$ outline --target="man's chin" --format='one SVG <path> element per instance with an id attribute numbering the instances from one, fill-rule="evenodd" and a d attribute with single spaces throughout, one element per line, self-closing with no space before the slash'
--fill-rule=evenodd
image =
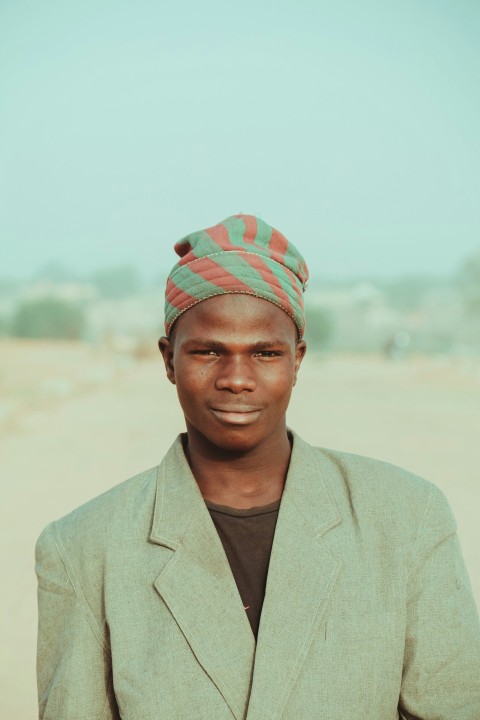
<path id="1" fill-rule="evenodd" d="M 219 450 L 231 454 L 233 453 L 242 455 L 254 451 L 262 441 L 248 433 L 231 431 L 221 438 L 216 437 L 212 444 Z"/>
<path id="2" fill-rule="evenodd" d="M 189 428 L 188 433 L 194 442 L 212 450 L 218 455 L 219 453 L 231 455 L 233 454 L 242 455 L 254 451 L 261 444 L 263 437 L 258 433 L 252 432 L 252 427 L 238 426 L 223 429 L 222 432 L 209 432 L 201 431 L 196 428 Z"/>

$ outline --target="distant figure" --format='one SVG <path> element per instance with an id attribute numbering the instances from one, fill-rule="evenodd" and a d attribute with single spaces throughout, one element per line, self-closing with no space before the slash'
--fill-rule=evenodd
<path id="1" fill-rule="evenodd" d="M 390 360 L 397 360 L 405 357 L 411 342 L 411 338 L 409 333 L 401 330 L 394 333 L 394 335 L 389 338 L 385 344 L 384 349 L 386 357 Z"/>
<path id="2" fill-rule="evenodd" d="M 38 679 L 40 718 L 47 720 L 393 720 L 480 720 L 480 627 L 450 508 L 438 488 L 402 469 L 380 461 L 307 444 L 286 425 L 286 411 L 306 349 L 303 292 L 309 274 L 302 255 L 282 234 L 254 216 L 237 215 L 205 230 L 193 233 L 174 245 L 180 258 L 171 273 L 166 287 L 165 334 L 159 341 L 168 380 L 175 385 L 187 425 L 159 465 L 130 479 L 47 526 L 36 544 L 39 591 Z"/>

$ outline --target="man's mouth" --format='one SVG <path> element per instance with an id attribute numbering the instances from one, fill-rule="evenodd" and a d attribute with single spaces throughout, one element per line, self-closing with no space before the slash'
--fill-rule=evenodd
<path id="1" fill-rule="evenodd" d="M 261 408 L 249 406 L 216 406 L 210 408 L 215 417 L 225 424 L 236 425 L 248 425 L 254 423 L 258 418 L 261 412 Z"/>

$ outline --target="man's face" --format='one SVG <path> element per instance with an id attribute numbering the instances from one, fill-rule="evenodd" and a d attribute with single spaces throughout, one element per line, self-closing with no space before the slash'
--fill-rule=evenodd
<path id="1" fill-rule="evenodd" d="M 304 341 L 298 342 L 296 326 L 291 318 L 281 309 L 268 301 L 247 295 L 225 294 L 202 301 L 182 315 L 176 322 L 170 341 L 163 337 L 159 342 L 169 379 L 177 388 L 178 397 L 184 413 L 190 439 L 228 451 L 247 452 L 274 440 L 287 430 L 285 416 L 291 393 L 306 347 Z"/>

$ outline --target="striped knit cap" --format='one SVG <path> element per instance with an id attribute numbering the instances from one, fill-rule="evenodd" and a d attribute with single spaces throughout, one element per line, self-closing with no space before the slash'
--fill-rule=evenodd
<path id="1" fill-rule="evenodd" d="M 218 295 L 231 293 L 251 295 L 268 300 L 281 308 L 295 321 L 301 339 L 305 330 L 305 321 L 303 295 L 308 279 L 308 270 L 304 259 L 297 249 L 279 232 L 260 219 L 250 215 L 235 215 L 210 228 L 192 233 L 175 244 L 174 248 L 180 259 L 171 272 L 167 281 L 165 304 L 165 330 L 168 337 L 174 323 L 180 315 L 201 301 Z"/>

